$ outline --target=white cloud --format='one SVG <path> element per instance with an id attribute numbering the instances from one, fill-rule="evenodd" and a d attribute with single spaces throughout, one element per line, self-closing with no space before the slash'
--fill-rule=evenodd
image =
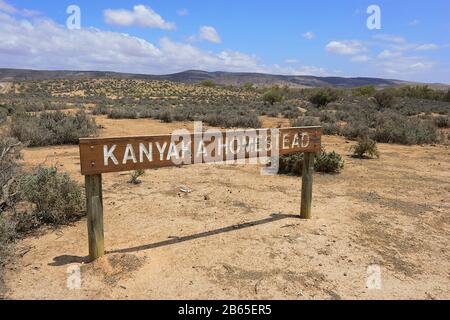
<path id="1" fill-rule="evenodd" d="M 370 57 L 366 55 L 356 55 L 358 56 L 353 56 L 351 60 L 354 62 L 362 63 L 370 61 Z"/>
<path id="2" fill-rule="evenodd" d="M 398 51 L 383 50 L 377 57 L 379 59 L 387 59 L 391 58 L 398 57 L 402 56 L 402 53 Z"/>
<path id="3" fill-rule="evenodd" d="M 221 39 L 216 29 L 210 26 L 202 26 L 200 29 L 200 35 L 199 33 L 200 39 L 208 41 L 214 43 L 220 43 L 221 41 Z"/>
<path id="4" fill-rule="evenodd" d="M 408 57 L 400 56 L 402 57 L 398 57 L 386 60 L 382 60 L 378 62 L 375 66 L 380 69 L 384 72 L 396 76 L 400 76 L 404 77 L 406 75 L 420 74 L 428 71 L 432 69 L 435 65 L 433 61 L 423 57 L 416 57 L 412 56 Z"/>
<path id="5" fill-rule="evenodd" d="M 221 38 L 220 36 L 214 27 L 208 26 L 202 26 L 200 29 L 198 34 L 191 36 L 188 40 L 192 42 L 200 41 L 204 40 L 209 42 L 218 44 L 221 43 Z"/>
<path id="6" fill-rule="evenodd" d="M 420 24 L 420 20 L 416 19 L 410 22 L 409 23 L 410 26 L 416 26 Z"/>
<path id="7" fill-rule="evenodd" d="M 418 46 L 415 50 L 422 51 L 436 50 L 439 49 L 439 46 L 435 44 L 430 43 L 428 44 L 423 44 Z"/>
<path id="8" fill-rule="evenodd" d="M 107 9 L 104 11 L 104 15 L 106 23 L 113 25 L 122 26 L 136 26 L 143 27 L 164 29 L 169 30 L 175 29 L 175 24 L 171 22 L 167 22 L 158 14 L 154 10 L 149 7 L 142 5 L 137 5 L 133 7 L 133 11 L 129 11 L 124 9 L 115 10 L 111 9 Z"/>
<path id="9" fill-rule="evenodd" d="M 39 15 L 39 13 L 37 11 L 25 9 L 19 9 L 6 2 L 7 1 L 0 0 L 0 11 L 2 11 L 9 14 L 25 16 L 26 17 L 30 17 Z"/>
<path id="10" fill-rule="evenodd" d="M 408 42 L 406 40 L 406 39 L 400 36 L 391 35 L 387 34 L 378 34 L 373 36 L 374 39 L 383 41 L 388 42 L 400 44 Z"/>
<path id="11" fill-rule="evenodd" d="M 164 74 L 192 69 L 199 69 L 207 71 L 221 71 L 299 74 L 326 75 L 326 70 L 317 67 L 301 66 L 297 68 L 290 68 L 263 64 L 257 56 L 232 50 L 224 50 L 216 53 L 202 50 L 190 44 L 176 42 L 164 36 L 156 45 L 143 39 L 120 33 L 100 30 L 92 28 L 83 28 L 79 30 L 70 30 L 46 18 L 33 20 L 19 19 L 4 13 L 0 12 L 0 67 L 58 70 L 98 70 L 137 73 Z"/>
<path id="12" fill-rule="evenodd" d="M 314 32 L 310 31 L 307 32 L 302 35 L 303 37 L 304 38 L 308 40 L 310 40 L 314 39 L 316 35 L 315 34 Z"/>
<path id="13" fill-rule="evenodd" d="M 289 64 L 298 64 L 300 61 L 297 59 L 286 59 L 284 62 L 284 63 Z"/>
<path id="14" fill-rule="evenodd" d="M 367 51 L 367 50 L 361 42 L 356 40 L 347 40 L 345 41 L 333 41 L 327 44 L 326 49 L 328 52 L 341 55 L 354 55 Z"/>
<path id="15" fill-rule="evenodd" d="M 178 16 L 187 16 L 189 15 L 189 11 L 185 8 L 181 9 L 176 11 L 178 12 L 176 12 Z"/>
<path id="16" fill-rule="evenodd" d="M 13 6 L 9 4 L 4 1 L 0 0 L 0 11 L 7 12 L 5 13 L 13 14 L 17 13 L 18 10 Z"/>

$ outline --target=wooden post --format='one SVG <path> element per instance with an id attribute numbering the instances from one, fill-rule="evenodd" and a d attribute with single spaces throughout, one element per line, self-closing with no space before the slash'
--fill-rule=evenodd
<path id="1" fill-rule="evenodd" d="M 314 170 L 314 165 L 315 153 L 304 153 L 304 158 L 302 176 L 302 182 L 301 205 L 301 219 L 311 219 L 312 217 L 311 209 L 312 201 L 313 176 Z"/>
<path id="2" fill-rule="evenodd" d="M 89 256 L 91 261 L 93 261 L 104 255 L 104 239 L 103 216 L 102 182 L 102 178 L 101 173 L 97 175 L 86 175 L 85 178 L 86 198 L 87 204 L 87 222 L 89 246 Z"/>

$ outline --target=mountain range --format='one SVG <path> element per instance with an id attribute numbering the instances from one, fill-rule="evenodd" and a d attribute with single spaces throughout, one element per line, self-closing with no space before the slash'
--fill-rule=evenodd
<path id="1" fill-rule="evenodd" d="M 219 85 L 235 85 L 239 86 L 247 83 L 251 83 L 257 86 L 271 86 L 275 85 L 295 87 L 299 88 L 304 87 L 332 87 L 347 88 L 371 85 L 378 87 L 409 85 L 418 83 L 391 79 L 360 77 L 351 78 L 339 77 L 323 77 L 299 75 L 280 75 L 256 73 L 214 72 L 210 72 L 195 70 L 190 70 L 178 73 L 163 75 L 138 74 L 101 71 L 49 71 L 18 69 L 10 69 L 0 68 L 0 82 L 6 82 L 32 80 L 41 80 L 64 79 L 70 80 L 77 79 L 128 79 L 151 80 L 165 80 L 190 84 L 197 83 L 207 80 L 210 80 Z M 439 84 L 429 84 L 430 86 L 446 88 L 449 85 Z"/>

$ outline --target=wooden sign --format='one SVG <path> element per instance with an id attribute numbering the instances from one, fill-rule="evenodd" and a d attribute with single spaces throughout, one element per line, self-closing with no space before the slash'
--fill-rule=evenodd
<path id="1" fill-rule="evenodd" d="M 226 161 L 244 161 L 248 159 L 275 157 L 295 153 L 304 152 L 304 159 L 302 177 L 301 211 L 300 218 L 311 219 L 312 188 L 315 153 L 320 152 L 322 131 L 321 127 L 245 130 L 230 130 L 225 132 L 215 131 L 192 134 L 186 131 L 180 131 L 170 135 L 159 135 L 136 137 L 104 138 L 96 138 L 80 139 L 80 154 L 81 172 L 85 177 L 89 250 L 90 259 L 94 260 L 104 255 L 103 203 L 102 184 L 102 173 L 128 171 L 140 169 L 147 169 L 203 163 L 218 163 Z"/>
<path id="2" fill-rule="evenodd" d="M 225 132 L 208 132 L 195 134 L 160 135 L 135 137 L 80 139 L 81 174 L 86 175 L 126 171 L 203 163 L 219 163 L 225 161 L 269 157 L 276 153 L 283 155 L 301 152 L 313 153 L 321 151 L 321 127 L 306 127 L 304 128 L 264 129 L 252 130 L 232 130 Z"/>

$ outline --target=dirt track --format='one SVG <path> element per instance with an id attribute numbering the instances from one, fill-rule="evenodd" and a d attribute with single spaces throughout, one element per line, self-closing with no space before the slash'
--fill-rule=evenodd
<path id="1" fill-rule="evenodd" d="M 128 176 L 119 174 L 104 175 L 105 245 L 110 254 L 93 264 L 84 264 L 87 253 L 86 219 L 57 230 L 47 230 L 40 235 L 23 240 L 18 245 L 17 252 L 24 255 L 7 269 L 6 284 L 9 289 L 7 298 L 58 299 L 116 298 L 125 299 L 210 299 L 214 298 L 273 299 L 401 299 L 450 299 L 450 293 L 450 160 L 450 148 L 442 146 L 411 147 L 392 145 L 379 145 L 382 157 L 378 160 L 358 160 L 348 157 L 350 144 L 340 137 L 324 137 L 325 148 L 345 154 L 346 166 L 342 175 L 315 175 L 313 208 L 314 218 L 310 221 L 298 220 L 301 180 L 296 176 L 262 176 L 257 166 L 236 166 L 202 165 L 148 171 L 140 186 L 127 185 Z M 57 164 L 81 182 L 77 146 L 26 149 L 24 163 L 30 167 L 42 164 Z M 164 124 L 150 120 L 109 120 L 102 117 L 97 120 L 103 125 L 102 136 L 165 133 L 184 126 L 190 128 L 191 124 Z M 367 266 L 380 265 L 382 273 L 382 290 L 366 289 Z M 67 267 L 81 264 L 82 290 L 68 290 L 67 285 Z M 189 187 L 194 191 L 186 196 L 178 192 L 181 184 Z M 272 127 L 273 121 L 265 126 Z"/>

